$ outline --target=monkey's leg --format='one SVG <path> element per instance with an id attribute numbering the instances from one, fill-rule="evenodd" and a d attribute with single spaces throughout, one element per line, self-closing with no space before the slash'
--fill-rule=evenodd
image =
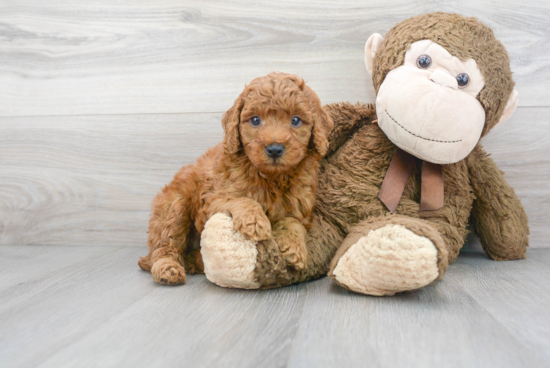
<path id="1" fill-rule="evenodd" d="M 205 226 L 201 240 L 201 250 L 205 267 L 205 274 L 209 280 L 221 286 L 228 287 L 252 289 L 262 288 L 263 289 L 279 287 L 320 277 L 326 275 L 330 261 L 344 238 L 335 226 L 315 216 L 312 228 L 308 234 L 306 246 L 307 252 L 307 261 L 306 266 L 303 270 L 299 270 L 287 264 L 276 241 L 272 238 L 257 242 L 253 241 L 234 229 L 231 217 L 220 213 L 211 217 Z"/>
<path id="2" fill-rule="evenodd" d="M 448 265 L 448 251 L 446 242 L 436 227 L 426 220 L 398 215 L 366 219 L 354 227 L 338 250 L 331 263 L 329 274 L 339 285 L 356 292 L 369 295 L 391 295 L 400 292 L 418 289 L 427 285 L 441 278 Z"/>
<path id="3" fill-rule="evenodd" d="M 149 253 L 146 257 L 142 257 L 138 263 L 142 269 L 151 273 L 156 282 L 168 285 L 174 285 L 184 283 L 186 278 L 184 264 L 184 257 L 188 236 L 192 225 L 189 210 L 189 197 L 176 184 L 172 183 L 163 190 L 153 201 L 153 209 L 149 224 L 149 234 L 148 241 Z"/>

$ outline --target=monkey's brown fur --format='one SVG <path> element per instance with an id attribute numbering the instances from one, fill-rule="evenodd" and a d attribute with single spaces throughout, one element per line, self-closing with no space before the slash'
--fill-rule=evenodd
<path id="1" fill-rule="evenodd" d="M 354 105 L 343 103 L 325 107 L 336 125 L 329 138 L 329 153 L 321 163 L 315 217 L 307 242 L 309 257 L 307 269 L 299 271 L 288 268 L 281 262 L 276 245 L 270 240 L 258 243 L 259 253 L 255 276 L 264 288 L 280 286 L 322 276 L 329 270 L 329 276 L 342 255 L 362 236 L 373 230 L 389 224 L 401 224 L 418 235 L 428 238 L 438 250 L 438 279 L 442 277 L 448 265 L 455 260 L 466 238 L 468 221 L 471 220 L 485 250 L 490 257 L 496 260 L 509 260 L 525 258 L 529 232 L 526 215 L 519 200 L 493 161 L 485 152 L 479 143 L 465 159 L 456 163 L 443 166 L 445 188 L 444 207 L 435 211 L 419 211 L 420 193 L 420 161 L 414 169 L 403 194 L 395 215 L 391 215 L 377 196 L 396 147 L 374 123 L 376 116 L 374 104 Z M 373 74 L 374 85 L 377 90 L 390 70 L 402 64 L 408 47 L 417 40 L 430 39 L 442 46 L 454 56 L 464 59 L 471 57 L 475 59 L 485 79 L 485 86 L 478 97 L 486 113 L 485 134 L 498 122 L 513 88 L 508 56 L 504 48 L 494 36 L 491 30 L 475 19 L 450 14 L 436 13 L 412 18 L 401 23 L 388 32 L 375 60 Z"/>
<path id="2" fill-rule="evenodd" d="M 193 241 L 202 231 L 207 220 L 216 212 L 229 213 L 233 219 L 234 227 L 254 240 L 268 239 L 273 234 L 282 255 L 281 261 L 295 269 L 304 268 L 307 260 L 306 242 L 306 230 L 311 227 L 317 182 L 318 162 L 325 154 L 328 147 L 327 137 L 332 127 L 332 121 L 323 109 L 317 96 L 298 76 L 281 73 L 272 73 L 265 77 L 255 79 L 245 89 L 222 119 L 225 134 L 224 141 L 199 158 L 196 164 L 184 166 L 154 200 L 149 226 L 148 255 L 140 259 L 139 266 L 146 271 L 150 271 L 157 282 L 165 284 L 176 284 L 185 282 L 185 273 L 202 273 L 204 269 L 199 251 L 192 249 Z M 273 143 L 284 144 L 285 152 L 276 162 L 266 154 L 265 147 Z M 261 129 L 248 123 L 253 116 L 261 117 Z M 299 116 L 303 122 L 297 127 L 291 127 L 292 116 Z"/>

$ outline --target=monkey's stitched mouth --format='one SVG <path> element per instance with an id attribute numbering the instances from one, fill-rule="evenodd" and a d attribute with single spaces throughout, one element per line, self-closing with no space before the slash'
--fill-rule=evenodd
<path id="1" fill-rule="evenodd" d="M 457 143 L 462 141 L 463 140 L 449 141 L 437 140 L 423 137 L 416 134 L 410 131 L 403 126 L 398 122 L 390 115 L 386 109 L 385 110 L 386 113 L 391 120 L 405 131 L 410 134 L 418 138 L 429 141 L 440 143 Z"/>

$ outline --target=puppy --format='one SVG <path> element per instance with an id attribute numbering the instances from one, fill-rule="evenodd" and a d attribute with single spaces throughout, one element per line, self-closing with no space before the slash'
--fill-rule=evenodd
<path id="1" fill-rule="evenodd" d="M 273 73 L 256 79 L 249 84 L 221 119 L 225 134 L 223 142 L 209 150 L 192 165 L 184 166 L 154 200 L 149 224 L 148 255 L 140 259 L 139 267 L 150 272 L 157 283 L 173 285 L 185 282 L 186 273 L 204 273 L 199 251 L 194 249 L 194 239 L 199 238 L 206 222 L 213 214 L 220 212 L 232 216 L 234 229 L 257 241 L 274 237 L 287 264 L 296 269 L 303 269 L 307 263 L 306 236 L 313 217 L 319 161 L 328 150 L 328 136 L 333 126 L 331 119 L 321 106 L 319 98 L 299 76 L 282 73 Z"/>

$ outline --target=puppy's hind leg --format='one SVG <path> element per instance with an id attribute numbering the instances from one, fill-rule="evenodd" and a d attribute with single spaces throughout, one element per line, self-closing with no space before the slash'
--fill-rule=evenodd
<path id="1" fill-rule="evenodd" d="M 153 209 L 149 225 L 149 234 L 148 245 L 150 252 L 146 257 L 141 258 L 138 264 L 143 270 L 150 271 L 156 282 L 168 285 L 184 284 L 186 278 L 184 264 L 184 255 L 191 226 L 191 221 L 189 207 L 189 198 L 173 183 L 165 188 L 155 199 L 153 203 Z"/>

